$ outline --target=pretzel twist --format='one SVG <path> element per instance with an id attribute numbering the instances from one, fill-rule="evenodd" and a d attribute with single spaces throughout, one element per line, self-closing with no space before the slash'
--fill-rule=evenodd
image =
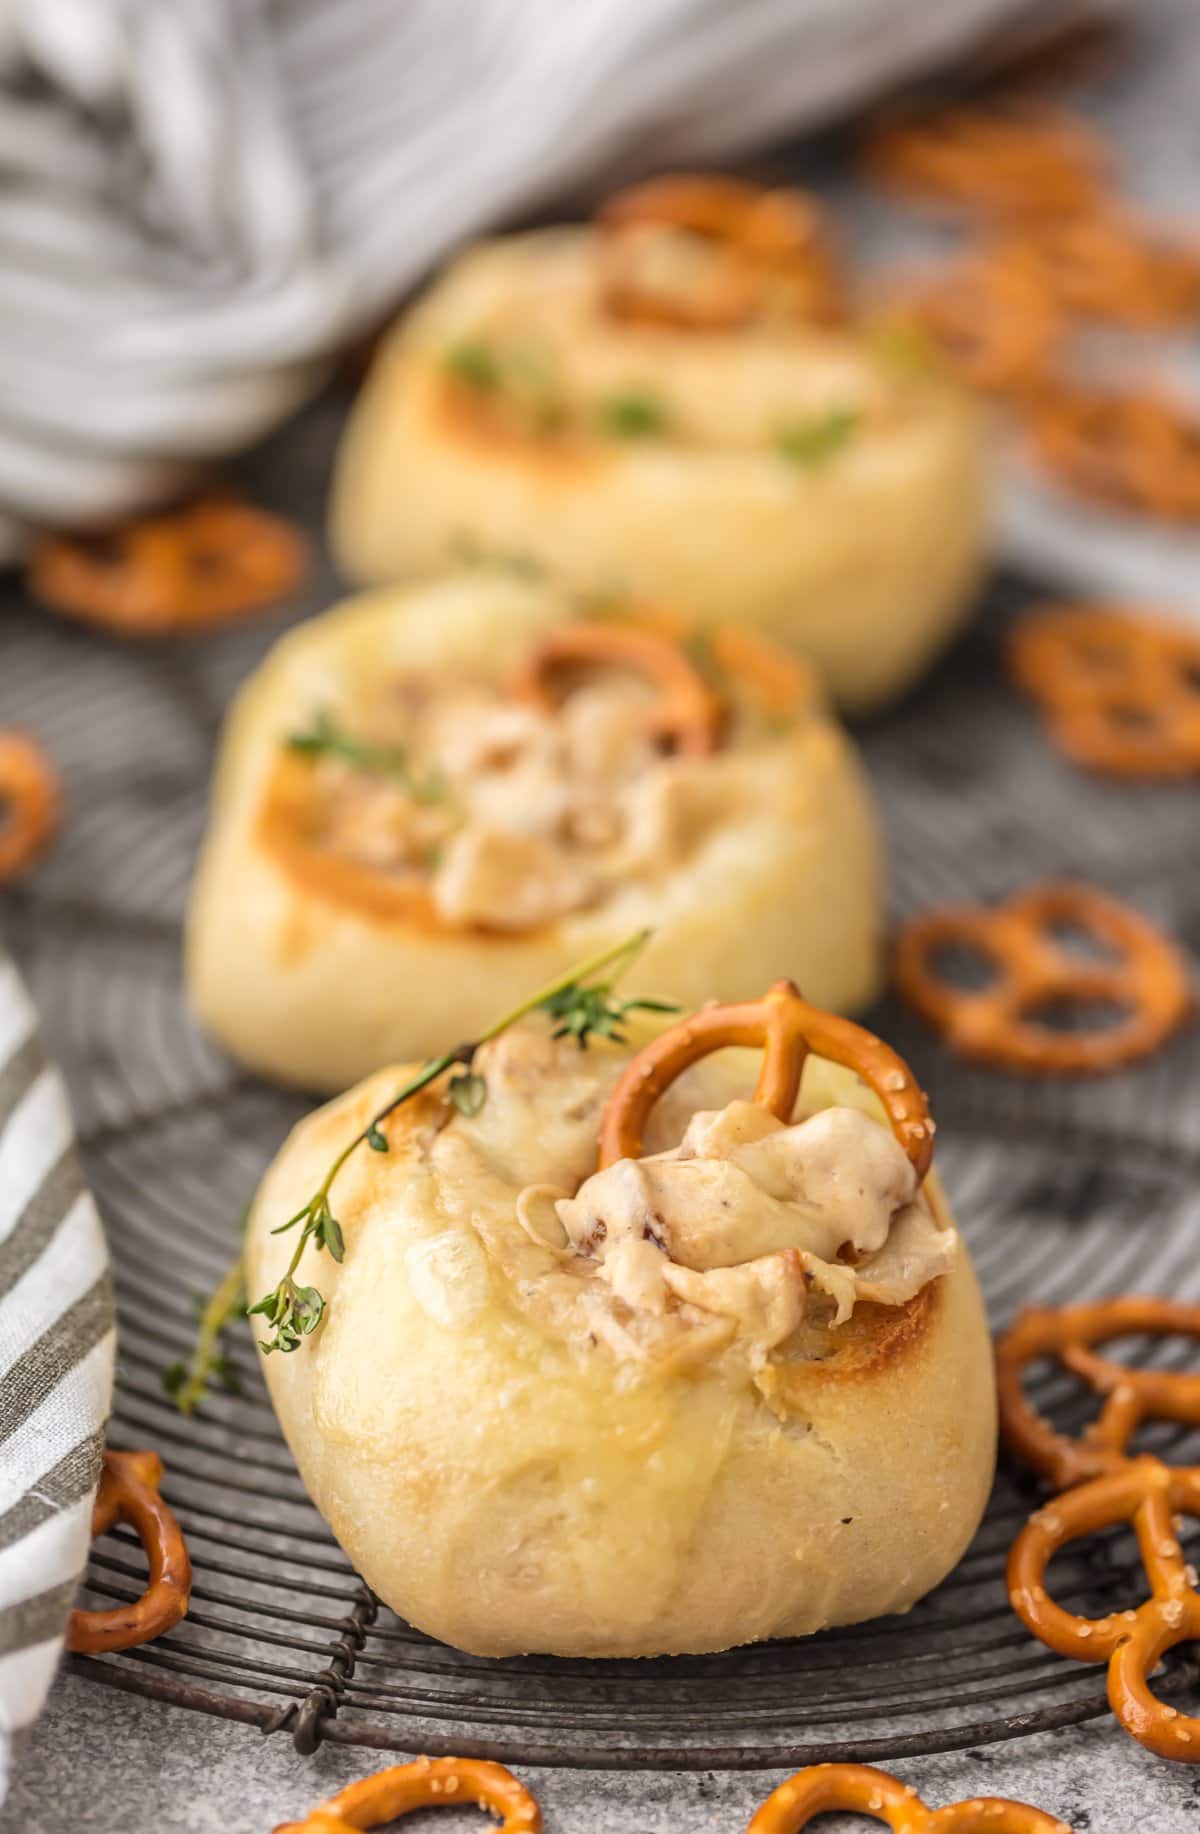
<path id="1" fill-rule="evenodd" d="M 814 198 L 797 189 L 769 189 L 731 178 L 681 175 L 650 181 L 618 193 L 599 212 L 601 302 L 609 315 L 623 320 L 702 331 L 735 329 L 759 317 L 777 297 L 792 316 L 821 323 L 835 322 L 842 314 L 842 291 L 820 206 Z M 717 256 L 709 281 L 674 291 L 662 290 L 638 278 L 638 258 L 666 229 L 696 236 L 714 244 Z"/>
<path id="2" fill-rule="evenodd" d="M 309 548 L 302 534 L 278 517 L 232 498 L 214 496 L 122 526 L 104 535 L 46 536 L 33 550 L 28 581 L 33 596 L 80 620 L 128 635 L 155 635 L 214 624 L 268 606 L 294 589 L 308 570 Z"/>
<path id="3" fill-rule="evenodd" d="M 1023 270 L 1035 291 L 1066 312 L 1136 328 L 1166 327 L 1186 322 L 1200 311 L 1200 251 L 1147 230 L 1135 217 L 1111 205 L 1102 203 L 1095 210 L 1042 222 L 1026 222 L 1006 240 L 998 254 L 1015 269 Z"/>
<path id="4" fill-rule="evenodd" d="M 1200 1376 L 1134 1368 L 1096 1354 L 1094 1345 L 1128 1334 L 1200 1336 L 1200 1306 L 1141 1295 L 1051 1309 L 1029 1308 L 1020 1312 L 997 1345 L 997 1393 L 1002 1434 L 1009 1448 L 1059 1490 L 1122 1467 L 1133 1435 L 1147 1418 L 1200 1426 Z M 1024 1370 L 1031 1362 L 1053 1356 L 1104 1400 L 1103 1410 L 1082 1439 L 1074 1440 L 1057 1432 L 1036 1411 L 1023 1389 Z"/>
<path id="5" fill-rule="evenodd" d="M 880 1769 L 856 1764 L 818 1764 L 800 1771 L 776 1789 L 753 1815 L 746 1834 L 798 1834 L 818 1814 L 839 1810 L 866 1815 L 889 1827 L 896 1834 L 1072 1834 L 1066 1824 L 1041 1810 L 1004 1798 L 973 1798 L 931 1811 L 912 1788 Z"/>
<path id="6" fill-rule="evenodd" d="M 991 394 L 1023 394 L 1041 387 L 1063 341 L 1065 326 L 1061 311 L 1025 266 L 1005 255 L 994 252 L 962 262 L 910 288 L 902 306 L 939 349 L 950 368 L 972 387 Z"/>
<path id="7" fill-rule="evenodd" d="M 1047 111 L 1020 113 L 963 108 L 950 108 L 887 124 L 869 140 L 864 161 L 871 177 L 907 199 L 960 210 L 978 210 L 995 216 L 1023 218 L 1067 215 L 1091 207 L 1100 193 L 1108 162 L 1103 144 L 1081 121 L 1062 113 Z"/>
<path id="8" fill-rule="evenodd" d="M 1169 520 L 1192 521 L 1200 518 L 1200 423 L 1187 407 L 1163 393 L 1110 392 L 1060 384 L 1043 390 L 1029 402 L 1027 423 L 1035 454 L 1044 468 L 1081 496 Z"/>
<path id="9" fill-rule="evenodd" d="M 192 1569 L 179 1523 L 157 1491 L 163 1474 L 162 1460 L 152 1451 L 126 1453 L 104 1451 L 102 1473 L 91 1525 L 93 1538 L 108 1532 L 120 1520 L 135 1528 L 145 1551 L 149 1570 L 146 1588 L 136 1601 L 103 1611 L 73 1610 L 69 1622 L 65 1645 L 74 1652 L 92 1654 L 128 1648 L 153 1640 L 182 1619 L 188 1609 Z"/>
<path id="10" fill-rule="evenodd" d="M 1087 885 L 1052 881 L 1034 887 L 993 908 L 971 905 L 948 906 L 917 916 L 902 929 L 896 946 L 895 979 L 901 994 L 966 1058 L 999 1067 L 1046 1074 L 1103 1073 L 1149 1054 L 1183 1023 L 1193 1005 L 1187 963 L 1174 945 L 1140 914 Z M 1038 1021 L 1038 1011 L 1063 1003 L 1119 1003 L 1130 1011 L 1101 1031 L 1057 1031 Z M 984 956 L 995 971 L 993 980 L 980 990 L 966 990 L 941 977 L 933 962 L 937 950 L 962 945 Z M 1091 961 L 1072 954 L 1052 940 L 1055 923 L 1077 927 L 1117 953 L 1116 961 Z"/>
<path id="11" fill-rule="evenodd" d="M 626 668 L 643 676 L 659 689 L 659 697 L 647 716 L 648 729 L 655 738 L 670 742 L 678 751 L 691 756 L 707 755 L 717 748 L 723 717 L 723 705 L 676 643 L 653 631 L 607 622 L 581 622 L 560 625 L 546 632 L 526 659 L 513 685 L 516 696 L 543 706 L 552 705 L 549 679 L 554 671 L 574 665 L 595 665 Z"/>
<path id="12" fill-rule="evenodd" d="M 932 1159 L 933 1126 L 924 1097 L 906 1063 L 877 1037 L 851 1022 L 819 1010 L 803 999 L 791 981 L 778 981 L 759 1002 L 706 1007 L 663 1032 L 630 1060 L 605 1108 L 600 1135 L 600 1168 L 622 1159 L 642 1156 L 645 1124 L 656 1101 L 686 1068 L 711 1052 L 731 1046 L 762 1047 L 763 1063 L 753 1099 L 785 1123 L 791 1120 L 809 1050 L 855 1071 L 879 1096 L 895 1135 L 922 1180 Z"/>
<path id="13" fill-rule="evenodd" d="M 1200 772 L 1200 636 L 1116 605 L 1059 604 L 1041 607 L 1021 618 L 1009 642 L 1008 657 L 1015 680 L 1036 701 L 1048 720 L 1051 737 L 1068 756 L 1086 767 L 1127 777 L 1184 776 Z"/>
<path id="14" fill-rule="evenodd" d="M 542 1824 L 540 1810 L 535 1798 L 504 1766 L 494 1762 L 452 1757 L 433 1759 L 422 1757 L 408 1764 L 393 1766 L 354 1783 L 311 1810 L 304 1820 L 279 1825 L 274 1834 L 346 1834 L 346 1829 L 370 1829 L 420 1808 L 437 1807 L 455 1808 L 471 1803 L 492 1811 L 500 1820 L 499 1834 L 538 1834 Z"/>
<path id="15" fill-rule="evenodd" d="M 1055 1498 L 1031 1518 L 1012 1545 L 1007 1568 L 1007 1584 L 1013 1608 L 1032 1633 L 1053 1650 L 1079 1661 L 1109 1661 L 1108 1698 L 1117 1720 L 1137 1741 L 1162 1757 L 1190 1763 L 1200 1762 L 1200 1718 L 1183 1715 L 1154 1697 L 1147 1680 L 1165 1652 L 1178 1643 L 1200 1637 L 1200 1601 L 1176 1534 L 1175 1518 L 1180 1512 L 1200 1517 L 1200 1468 L 1173 1469 L 1154 1457 L 1138 1457 Z M 1091 1620 L 1065 1611 L 1048 1596 L 1044 1583 L 1048 1562 L 1065 1545 L 1118 1524 L 1131 1524 L 1152 1594 L 1139 1608 Z"/>
<path id="16" fill-rule="evenodd" d="M 0 732 L 0 886 L 19 875 L 40 857 L 56 834 L 61 819 L 62 799 L 59 777 L 40 746 L 19 732 Z"/>

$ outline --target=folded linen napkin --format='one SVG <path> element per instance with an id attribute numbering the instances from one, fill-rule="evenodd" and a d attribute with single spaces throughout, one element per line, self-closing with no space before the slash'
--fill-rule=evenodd
<path id="1" fill-rule="evenodd" d="M 87 1558 L 91 1514 L 112 1390 L 115 1325 L 106 1245 L 92 1198 L 85 1189 L 74 1149 L 73 1128 L 62 1079 L 44 1060 L 32 1003 L 14 967 L 0 947 L 0 1802 L 5 1794 L 14 1738 L 41 1710 L 61 1650 L 67 1616 Z"/>

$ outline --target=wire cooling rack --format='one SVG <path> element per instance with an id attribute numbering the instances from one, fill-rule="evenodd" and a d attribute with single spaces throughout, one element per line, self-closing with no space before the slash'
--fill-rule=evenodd
<path id="1" fill-rule="evenodd" d="M 383 1749 L 470 1752 L 531 1764 L 659 1769 L 772 1767 L 849 1756 L 868 1761 L 1010 1740 L 1105 1713 L 1104 1672 L 1061 1660 L 1030 1639 L 1007 1607 L 1002 1574 L 1008 1545 L 1036 1492 L 1003 1463 L 983 1526 L 958 1569 L 907 1617 L 706 1658 L 636 1661 L 478 1660 L 429 1640 L 381 1607 L 347 1562 L 307 1498 L 276 1426 L 247 1335 L 232 1346 L 242 1393 L 213 1396 L 194 1419 L 181 1419 L 161 1389 L 160 1372 L 191 1344 L 194 1296 L 213 1286 L 236 1247 L 239 1217 L 260 1173 L 306 1104 L 242 1073 L 202 1038 L 187 1014 L 180 980 L 180 929 L 220 718 L 233 690 L 287 622 L 328 602 L 336 585 L 324 559 L 309 594 L 286 614 L 201 640 L 123 647 L 35 612 L 12 587 L 4 598 L 0 717 L 38 732 L 66 773 L 71 809 L 61 845 L 26 889 L 3 900 L 5 926 L 72 1088 L 85 1164 L 110 1232 L 121 1324 L 113 1443 L 157 1447 L 168 1466 L 164 1492 L 183 1523 L 196 1573 L 189 1617 L 151 1646 L 72 1664 L 96 1681 L 289 1735 L 303 1753 L 325 1740 Z M 1097 1082 L 1035 1085 L 956 1064 L 907 1013 L 888 1001 L 871 1018 L 916 1064 L 940 1121 L 938 1159 L 998 1325 L 1025 1299 L 1051 1303 L 1134 1288 L 1200 1296 L 1200 1044 L 1186 1035 L 1142 1068 Z M 1078 874 L 1130 899 L 1200 951 L 1200 831 L 1195 790 L 1108 785 L 1061 762 L 1003 678 L 997 646 L 1008 616 L 1029 594 L 1011 580 L 994 588 L 965 640 L 913 700 L 859 733 L 883 805 L 893 858 L 893 908 L 897 917 L 944 897 L 993 897 L 1046 872 Z M 333 395 L 232 474 L 254 497 L 319 525 L 328 459 L 344 404 Z M 1139 1573 L 1133 1549 L 1117 1536 L 1063 1557 L 1057 1595 L 1095 1615 L 1134 1601 Z M 95 1544 L 86 1587 L 96 1605 L 137 1594 L 143 1569 L 137 1544 L 122 1530 Z M 1186 1645 L 1169 1656 L 1161 1693 L 1180 1699 L 1200 1678 Z M 1062 1382 L 1043 1382 L 1038 1403 L 1077 1424 L 1084 1405 Z"/>

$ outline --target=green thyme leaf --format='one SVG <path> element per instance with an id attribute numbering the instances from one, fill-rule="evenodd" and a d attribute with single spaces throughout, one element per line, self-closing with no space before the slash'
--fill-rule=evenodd
<path id="1" fill-rule="evenodd" d="M 780 427 L 775 436 L 775 445 L 780 454 L 792 462 L 806 468 L 816 468 L 827 463 L 844 447 L 857 427 L 859 417 L 855 410 L 835 408 L 808 420 L 792 422 Z"/>
<path id="2" fill-rule="evenodd" d="M 230 1323 L 246 1316 L 246 1296 L 240 1251 L 210 1296 L 199 1303 L 196 1340 L 190 1359 L 176 1361 L 164 1371 L 161 1378 L 164 1389 L 175 1401 L 181 1412 L 189 1415 L 204 1396 L 211 1381 L 215 1379 L 228 1389 L 236 1389 L 236 1370 L 220 1345 L 221 1335 Z"/>
<path id="3" fill-rule="evenodd" d="M 499 387 L 501 378 L 500 364 L 493 348 L 481 339 L 465 339 L 451 346 L 444 353 L 444 363 L 447 370 L 456 380 L 468 387 L 481 392 L 491 392 Z"/>
<path id="4" fill-rule="evenodd" d="M 335 757 L 352 768 L 374 775 L 396 779 L 416 801 L 428 803 L 446 800 L 446 784 L 434 771 L 419 775 L 414 772 L 406 749 L 401 746 L 376 744 L 358 739 L 341 727 L 331 712 L 322 709 L 314 718 L 309 727 L 290 733 L 286 740 L 287 749 L 307 758 Z"/>
<path id="5" fill-rule="evenodd" d="M 487 1096 L 485 1079 L 473 1068 L 479 1049 L 534 1011 L 545 1011 L 559 1023 L 555 1036 L 574 1035 L 582 1050 L 592 1034 L 621 1039 L 620 1022 L 633 1011 L 673 1012 L 674 1005 L 649 999 L 613 1000 L 611 989 L 647 945 L 652 931 L 643 928 L 525 999 L 492 1023 L 477 1039 L 460 1044 L 425 1063 L 338 1152 L 309 1203 L 270 1233 L 280 1235 L 299 1225 L 301 1230 L 286 1272 L 275 1288 L 247 1309 L 249 1315 L 265 1316 L 273 1331 L 258 1343 L 263 1354 L 293 1352 L 324 1316 L 325 1300 L 316 1287 L 297 1287 L 293 1278 L 309 1241 L 341 1262 L 344 1254 L 343 1232 L 332 1210 L 330 1191 L 345 1163 L 364 1142 L 377 1151 L 387 1149 L 380 1123 L 450 1070 L 447 1098 L 467 1117 L 479 1112 Z M 593 978 L 607 969 L 607 979 Z"/>
<path id="6" fill-rule="evenodd" d="M 389 1152 L 389 1143 L 386 1136 L 376 1123 L 372 1122 L 367 1128 L 365 1137 L 367 1145 L 375 1152 L 384 1153 Z"/>
<path id="7" fill-rule="evenodd" d="M 450 1079 L 447 1092 L 450 1100 L 456 1109 L 466 1117 L 471 1118 L 480 1112 L 486 1100 L 487 1088 L 485 1079 L 475 1072 L 465 1071 L 455 1075 Z"/>
<path id="8" fill-rule="evenodd" d="M 614 437 L 636 439 L 662 435 L 667 430 L 668 418 L 664 405 L 648 391 L 629 389 L 607 397 L 600 402 L 597 411 L 600 424 L 603 430 Z"/>

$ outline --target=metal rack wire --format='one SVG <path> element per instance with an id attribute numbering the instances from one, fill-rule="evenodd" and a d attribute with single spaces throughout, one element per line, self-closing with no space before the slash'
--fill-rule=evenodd
<path id="1" fill-rule="evenodd" d="M 369 1594 L 308 1501 L 273 1418 L 248 1337 L 233 1346 L 242 1393 L 214 1396 L 194 1419 L 181 1419 L 161 1389 L 160 1371 L 190 1344 L 193 1295 L 214 1285 L 236 1246 L 237 1220 L 262 1169 L 305 1103 L 242 1075 L 207 1044 L 187 1016 L 179 974 L 180 928 L 217 724 L 230 692 L 278 631 L 280 619 L 178 647 L 117 650 L 12 602 L 6 691 L 65 768 L 73 808 L 67 842 L 25 893 L 5 902 L 6 928 L 72 1084 L 85 1162 L 111 1235 L 121 1330 L 114 1443 L 155 1445 L 167 1464 L 165 1492 L 184 1525 L 196 1573 L 190 1615 L 155 1645 L 73 1664 L 95 1681 L 289 1735 L 303 1753 L 325 1740 L 397 1751 L 462 1749 L 531 1764 L 652 1769 L 779 1766 L 850 1755 L 866 1761 L 992 1743 L 1083 1721 L 1106 1712 L 1102 1672 L 1059 1660 L 1030 1639 L 1008 1609 L 1001 1580 L 1007 1545 L 1037 1493 L 1003 1466 L 983 1526 L 956 1573 L 906 1617 L 714 1656 L 642 1662 L 486 1661 L 445 1648 L 398 1620 Z M 1142 1068 L 1097 1084 L 1037 1087 L 954 1064 L 906 1014 L 889 1005 L 875 1019 L 919 1067 L 940 1120 L 939 1161 L 998 1323 L 1026 1297 L 1049 1303 L 1131 1287 L 1200 1295 L 1193 1244 L 1200 1226 L 1200 1047 L 1186 1038 Z M 1017 589 L 998 592 L 972 636 L 917 698 L 861 735 L 890 827 L 898 913 L 945 896 L 992 896 L 1043 871 L 1071 871 L 1112 887 L 1200 944 L 1200 838 L 1184 792 L 1103 787 L 1056 760 L 1002 681 L 996 642 Z M 258 455 L 246 481 L 259 500 L 309 498 L 314 527 L 335 404 L 325 404 L 282 446 Z M 1131 1594 L 1135 1557 L 1119 1538 L 1061 1560 L 1060 1596 L 1099 1611 Z M 137 1544 L 122 1530 L 95 1545 L 87 1585 L 95 1602 L 133 1596 L 141 1586 Z M 1160 1688 L 1168 1699 L 1200 1678 L 1187 1649 L 1172 1653 Z M 1079 1406 L 1047 1380 L 1037 1395 L 1046 1409 Z M 325 570 L 303 610 L 332 596 Z"/>

